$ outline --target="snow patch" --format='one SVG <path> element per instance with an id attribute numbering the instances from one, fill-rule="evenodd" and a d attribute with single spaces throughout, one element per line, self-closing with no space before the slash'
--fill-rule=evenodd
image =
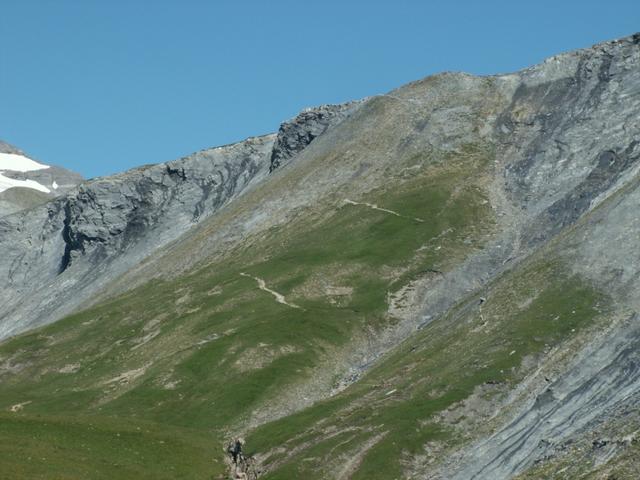
<path id="1" fill-rule="evenodd" d="M 54 180 L 52 184 L 52 188 L 55 190 L 56 188 L 57 190 L 59 186 L 55 180 Z"/>
<path id="2" fill-rule="evenodd" d="M 50 193 L 50 189 L 35 181 L 31 180 L 18 180 L 7 177 L 2 174 L 5 170 L 21 172 L 26 172 L 46 169 L 51 168 L 47 165 L 41 164 L 22 155 L 7 153 L 0 153 L 0 193 L 12 187 L 24 187 L 34 189 L 46 193 Z M 57 188 L 57 184 L 54 181 L 54 188 Z"/>
<path id="3" fill-rule="evenodd" d="M 24 187 L 34 189 L 46 193 L 50 193 L 50 189 L 39 183 L 35 181 L 31 180 L 18 180 L 6 177 L 0 173 L 0 193 L 10 188 L 15 187 Z"/>
<path id="4" fill-rule="evenodd" d="M 22 155 L 7 153 L 0 153 L 0 170 L 9 170 L 23 172 L 46 169 L 51 167 L 47 165 L 41 164 Z"/>

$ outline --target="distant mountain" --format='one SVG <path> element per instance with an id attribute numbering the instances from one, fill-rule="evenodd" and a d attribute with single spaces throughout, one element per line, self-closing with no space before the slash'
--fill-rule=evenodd
<path id="1" fill-rule="evenodd" d="M 60 167 L 45 165 L 34 160 L 18 148 L 12 145 L 0 140 L 0 217 L 9 214 L 28 209 L 67 192 L 83 181 L 82 176 L 76 173 Z"/>
<path id="2" fill-rule="evenodd" d="M 33 198 L 52 194 L 53 182 L 34 175 L 48 171 L 16 151 L 8 151 L 4 181 L 36 181 L 42 188 L 6 189 L 16 197 L 28 190 L 35 206 L 0 219 L 0 478 L 212 479 L 449 480 L 638 479 L 640 469 L 640 34 L 552 57 L 520 72 L 482 77 L 461 73 L 440 73 L 358 102 L 307 109 L 271 134 L 79 184 L 53 199 Z"/>

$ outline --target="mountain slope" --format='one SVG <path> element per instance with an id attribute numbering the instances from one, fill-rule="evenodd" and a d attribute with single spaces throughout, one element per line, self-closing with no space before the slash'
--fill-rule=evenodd
<path id="1" fill-rule="evenodd" d="M 274 135 L 252 138 L 236 144 L 205 150 L 172 162 L 141 167 L 115 176 L 95 179 L 69 191 L 54 201 L 15 215 L 0 218 L 0 248 L 9 253 L 0 259 L 0 269 L 4 282 L 0 298 L 0 338 L 53 321 L 73 311 L 99 293 L 104 285 L 138 264 L 157 249 L 173 241 L 250 187 L 259 182 L 274 168 L 272 157 L 280 152 L 289 135 L 296 135 L 296 149 L 301 149 L 323 131 L 345 118 L 350 111 L 339 105 L 327 105 L 305 112 L 303 120 L 295 121 L 295 127 Z M 335 109 L 340 115 L 328 115 Z"/>
<path id="2" fill-rule="evenodd" d="M 216 205 L 196 224 L 181 210 L 150 208 L 161 228 L 179 241 L 148 243 L 149 228 L 141 229 L 145 253 L 131 257 L 126 241 L 129 224 L 107 237 L 86 216 L 65 214 L 62 243 L 69 246 L 55 274 L 63 281 L 66 274 L 122 262 L 123 267 L 91 283 L 91 292 L 76 302 L 74 308 L 96 295 L 89 308 L 0 344 L 1 461 L 5 471 L 31 477 L 69 466 L 72 479 L 87 476 L 117 478 L 222 478 L 231 470 L 223 448 L 235 435 L 247 436 L 246 452 L 253 454 L 249 472 L 263 478 L 548 478 L 563 475 L 627 475 L 637 470 L 638 378 L 638 222 L 640 147 L 640 37 L 635 36 L 554 57 L 520 73 L 489 77 L 447 73 L 430 77 L 337 111 L 338 122 L 317 133 L 310 117 L 280 131 L 312 142 L 297 150 L 296 143 L 264 136 L 250 187 Z M 68 452 L 37 461 L 52 442 L 65 445 L 71 430 L 84 441 L 74 446 L 84 457 L 82 473 Z M 11 456 L 16 442 L 36 459 L 26 465 Z M 132 184 L 130 173 L 98 183 L 126 188 Z M 91 210 L 113 215 L 115 204 L 96 202 Z M 30 313 L 5 317 L 25 328 Z M 90 190 L 80 190 L 65 202 L 91 198 Z M 273 145 L 286 145 L 287 155 L 274 154 Z M 153 448 L 161 439 L 172 448 Z M 178 222 L 175 231 L 162 222 Z"/>
<path id="3" fill-rule="evenodd" d="M 50 199 L 65 193 L 83 181 L 80 175 L 60 167 L 41 164 L 30 158 L 24 152 L 13 146 L 0 140 L 0 217 L 31 208 L 44 203 Z"/>

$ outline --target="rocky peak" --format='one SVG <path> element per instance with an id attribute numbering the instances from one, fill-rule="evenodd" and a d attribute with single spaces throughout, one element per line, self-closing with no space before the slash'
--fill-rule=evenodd
<path id="1" fill-rule="evenodd" d="M 238 143 L 207 149 L 174 161 L 135 168 L 120 174 L 91 180 L 78 185 L 81 177 L 54 166 L 27 172 L 10 172 L 11 178 L 20 179 L 27 175 L 42 182 L 52 193 L 29 190 L 29 199 L 40 192 L 38 199 L 6 208 L 6 214 L 32 208 L 27 214 L 6 216 L 0 222 L 0 245 L 11 245 L 11 254 L 0 259 L 0 272 L 4 272 L 6 287 L 0 294 L 0 302 L 5 306 L 0 312 L 0 337 L 54 320 L 76 308 L 108 283 L 221 208 L 252 185 L 264 179 L 271 171 L 289 161 L 317 137 L 349 115 L 360 102 L 338 105 L 326 105 L 306 110 L 281 126 L 278 134 L 253 137 Z M 3 142 L 0 149 L 11 154 L 24 155 L 19 149 Z M 20 272 L 14 269 L 16 258 L 21 258 Z M 32 302 L 34 292 L 43 297 Z M 72 300 L 66 295 L 71 288 L 74 292 Z M 2 200 L 0 196 L 0 217 L 2 217 Z M 7 191 L 15 196 L 16 188 Z M 56 198 L 55 193 L 64 193 Z"/>
<path id="2" fill-rule="evenodd" d="M 6 142 L 0 140 L 0 217 L 6 215 L 28 209 L 66 193 L 83 181 L 82 176 L 76 173 L 60 167 L 43 164 L 35 160 L 18 148 Z"/>
<path id="3" fill-rule="evenodd" d="M 3 153 L 21 155 L 26 156 L 26 154 L 22 151 L 13 145 L 10 144 L 2 140 L 0 140 L 0 153 Z"/>
<path id="4" fill-rule="evenodd" d="M 65 243 L 65 247 L 60 266 L 60 272 L 64 272 L 78 255 L 91 256 L 94 263 L 122 251 L 128 246 L 139 241 L 151 230 L 162 228 L 163 235 L 175 230 L 176 235 L 215 211 L 240 192 L 255 178 L 266 172 L 264 158 L 272 142 L 272 135 L 247 140 L 238 144 L 204 150 L 175 161 L 139 168 L 111 177 L 100 178 L 81 186 L 60 201 L 56 209 L 64 213 L 64 227 L 62 233 Z"/>
<path id="5" fill-rule="evenodd" d="M 141 167 L 113 176 L 95 179 L 79 185 L 61 196 L 30 210 L 0 219 L 0 246 L 7 255 L 0 256 L 0 270 L 4 277 L 0 302 L 4 307 L 0 314 L 0 337 L 51 321 L 72 310 L 96 293 L 100 287 L 135 265 L 157 249 L 172 241 L 268 174 L 270 154 L 275 135 L 266 135 L 230 145 L 204 150 L 174 161 Z M 35 291 L 40 299 L 35 302 Z"/>
<path id="6" fill-rule="evenodd" d="M 322 105 L 317 107 L 305 109 L 294 118 L 285 122 L 280 125 L 270 159 L 270 173 L 282 166 L 305 148 L 317 137 L 322 134 L 328 129 L 338 124 L 353 112 L 363 101 L 354 101 L 341 104 Z"/>

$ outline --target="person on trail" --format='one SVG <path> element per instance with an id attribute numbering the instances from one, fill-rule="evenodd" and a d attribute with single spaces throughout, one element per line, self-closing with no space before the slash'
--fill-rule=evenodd
<path id="1" fill-rule="evenodd" d="M 242 448 L 244 441 L 239 438 L 229 445 L 227 451 L 231 456 L 234 464 L 237 465 L 239 459 L 242 459 Z"/>

